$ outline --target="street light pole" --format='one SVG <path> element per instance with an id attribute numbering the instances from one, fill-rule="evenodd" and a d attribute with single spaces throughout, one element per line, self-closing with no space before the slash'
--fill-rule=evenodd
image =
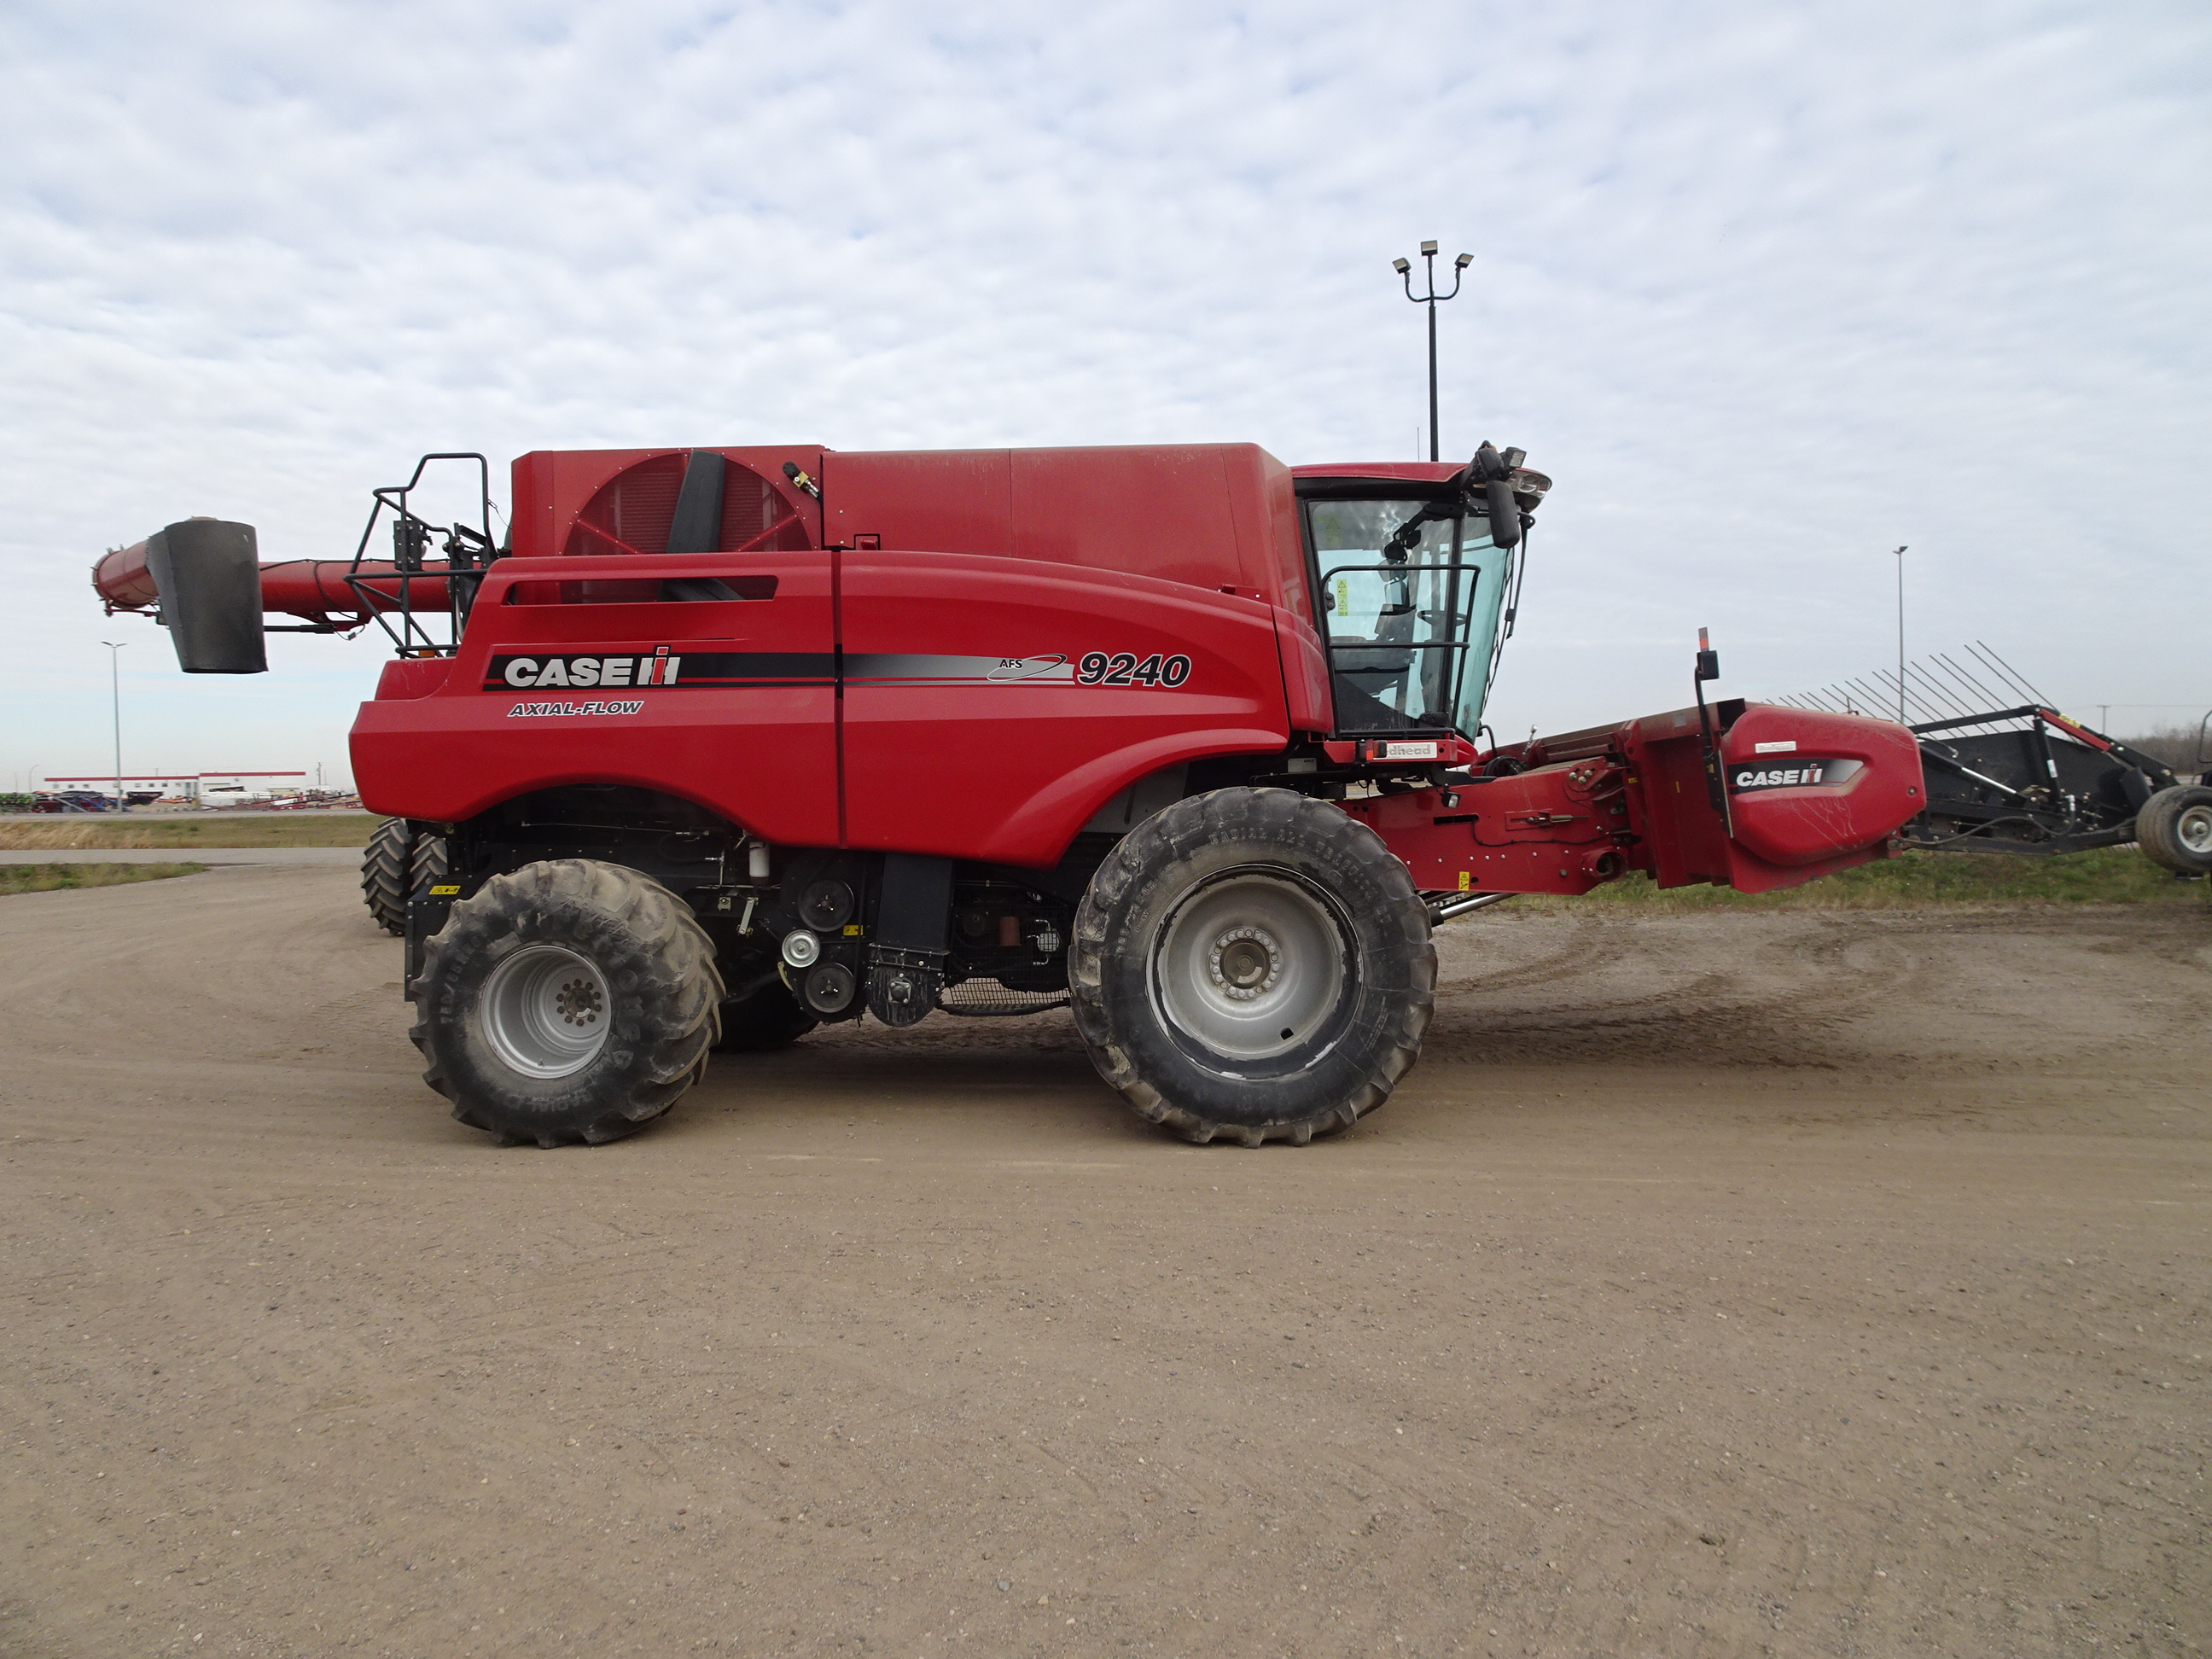
<path id="1" fill-rule="evenodd" d="M 1427 325 L 1430 459 L 1433 463 L 1440 459 L 1438 427 L 1438 379 L 1436 305 L 1456 298 L 1464 270 L 1472 263 L 1472 255 L 1463 252 L 1455 261 L 1453 287 L 1449 293 L 1439 295 L 1434 288 L 1434 261 L 1439 245 L 1433 240 L 1420 243 L 1420 252 L 1425 262 L 1427 291 L 1425 295 L 1413 295 L 1410 285 L 1410 262 L 1402 257 L 1393 261 L 1393 269 L 1401 275 L 1407 300 L 1428 307 Z"/>
<path id="2" fill-rule="evenodd" d="M 114 746 L 114 761 L 116 806 L 118 811 L 128 810 L 123 787 L 121 765 L 119 713 L 119 650 L 125 647 L 126 642 L 121 644 L 102 641 L 111 651 L 111 676 Z"/>
<path id="3" fill-rule="evenodd" d="M 1908 724 L 1905 708 L 1905 662 L 1903 556 L 1908 549 L 1905 544 L 1894 549 L 1897 563 L 1899 724 Z"/>

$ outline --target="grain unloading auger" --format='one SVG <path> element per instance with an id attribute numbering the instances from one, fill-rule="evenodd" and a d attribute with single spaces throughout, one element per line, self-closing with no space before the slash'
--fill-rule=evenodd
<path id="1" fill-rule="evenodd" d="M 352 760 L 365 804 L 405 823 L 391 871 L 421 853 L 404 916 L 414 1039 L 459 1119 L 518 1142 L 606 1141 L 661 1115 L 703 1072 L 710 1051 L 781 1047 L 823 1021 L 1017 1014 L 1067 1006 L 1100 1073 L 1145 1116 L 1193 1139 L 1306 1141 L 1378 1107 L 1418 1055 L 1434 1000 L 1433 924 L 1518 893 L 1579 894 L 1629 872 L 1763 891 L 1875 860 L 1923 804 L 1919 750 L 1901 726 L 1850 715 L 1705 698 L 1717 663 L 1700 650 L 1694 707 L 1518 744 L 1484 743 L 1483 702 L 1512 619 L 1526 533 L 1550 481 L 1486 443 L 1467 466 L 1394 462 L 1288 468 L 1252 445 L 852 454 L 806 447 L 530 453 L 514 462 L 511 546 L 495 546 L 489 525 L 433 527 L 386 489 L 352 562 L 259 565 L 249 526 L 191 520 L 100 563 L 94 582 L 112 607 L 161 611 L 189 672 L 258 671 L 264 612 L 319 631 L 382 622 L 400 647 L 353 726 Z M 392 557 L 367 561 L 380 514 L 393 525 Z"/>

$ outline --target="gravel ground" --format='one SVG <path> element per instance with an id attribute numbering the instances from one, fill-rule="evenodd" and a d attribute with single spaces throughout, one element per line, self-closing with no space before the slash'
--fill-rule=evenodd
<path id="1" fill-rule="evenodd" d="M 368 922 L 350 869 L 262 865 L 151 884 L 9 898 L 0 1041 L 12 1106 L 1 1148 L 0 1654 L 76 1659 L 118 1655 L 1897 1655 L 2191 1654 L 2212 1640 L 2205 1473 L 2212 924 L 2194 910 L 2097 909 L 1607 916 L 1492 911 L 1443 931 L 1446 983 L 1426 1057 L 1382 1114 L 1310 1148 L 1187 1147 L 1139 1124 L 1095 1079 L 1064 1017 L 818 1033 L 783 1055 L 724 1059 L 662 1127 L 612 1148 L 506 1152 L 453 1122 L 418 1081 L 392 942 Z"/>

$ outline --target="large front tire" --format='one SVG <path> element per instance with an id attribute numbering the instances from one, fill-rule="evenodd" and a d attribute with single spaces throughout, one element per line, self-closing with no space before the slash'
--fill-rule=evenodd
<path id="1" fill-rule="evenodd" d="M 1282 789 L 1228 788 L 1185 800 L 1151 817 L 1125 837 L 1095 875 L 1076 915 L 1070 955 L 1070 994 L 1075 1023 L 1101 1075 L 1145 1117 L 1196 1142 L 1227 1136 L 1252 1147 L 1277 1138 L 1303 1145 L 1379 1107 L 1417 1057 L 1433 1006 L 1436 964 L 1426 914 L 1405 867 L 1372 831 L 1335 807 Z"/>
<path id="2" fill-rule="evenodd" d="M 626 1136 L 665 1113 L 704 1071 L 724 991 L 709 939 L 687 907 L 665 888 L 627 867 L 589 860 L 560 859 L 495 877 L 453 908 L 445 927 L 426 943 L 412 1039 L 428 1061 L 424 1080 L 452 1101 L 454 1118 L 514 1142 L 600 1144 Z"/>

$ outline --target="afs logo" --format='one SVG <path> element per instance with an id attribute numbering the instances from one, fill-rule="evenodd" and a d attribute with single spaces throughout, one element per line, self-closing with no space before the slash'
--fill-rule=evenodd
<path id="1" fill-rule="evenodd" d="M 991 682 L 1012 682 L 1035 678 L 1047 673 L 1066 664 L 1068 658 L 1063 654 L 1045 654 L 1017 659 L 1004 659 L 985 677 Z"/>

